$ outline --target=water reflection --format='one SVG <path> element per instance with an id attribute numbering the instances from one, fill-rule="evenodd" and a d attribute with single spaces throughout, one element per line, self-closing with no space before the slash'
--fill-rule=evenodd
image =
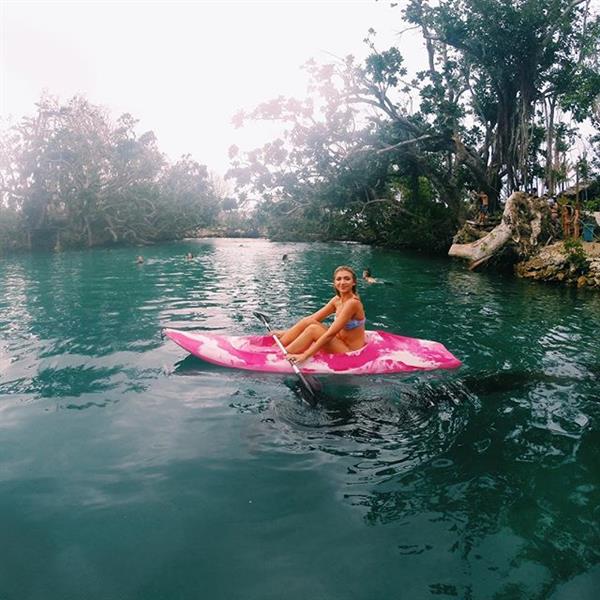
<path id="1" fill-rule="evenodd" d="M 255 434 L 255 444 L 299 454 L 314 454 L 318 457 L 329 456 L 344 462 L 344 468 L 338 477 L 343 477 L 346 485 L 378 485 L 431 459 L 442 455 L 454 442 L 459 432 L 466 426 L 471 405 L 468 391 L 439 382 L 388 383 L 386 390 L 365 378 L 348 378 L 341 381 L 324 381 L 319 405 L 315 408 L 308 407 L 296 394 L 294 379 L 262 374 L 249 376 L 251 380 L 242 383 L 242 374 L 234 380 L 241 386 L 233 395 L 230 406 L 240 412 L 261 415 L 266 426 Z M 273 395 L 273 385 L 277 386 L 278 393 Z"/>
<path id="2" fill-rule="evenodd" d="M 345 499 L 364 512 L 365 521 L 372 525 L 408 524 L 414 521 L 423 522 L 420 529 L 406 527 L 398 550 L 404 555 L 418 555 L 442 548 L 449 553 L 457 553 L 462 566 L 456 573 L 469 573 L 468 577 L 456 576 L 453 581 L 459 596 L 494 597 L 507 591 L 507 580 L 512 582 L 520 597 L 544 597 L 559 582 L 573 577 L 597 562 L 597 530 L 593 524 L 597 510 L 590 498 L 598 498 L 597 476 L 581 465 L 581 454 L 589 452 L 598 443 L 598 434 L 581 428 L 574 436 L 560 436 L 552 442 L 544 437 L 539 427 L 537 440 L 522 433 L 528 433 L 510 426 L 514 415 L 485 406 L 472 417 L 469 427 L 458 432 L 454 444 L 448 447 L 443 459 L 433 459 L 414 469 L 400 473 L 391 482 L 364 490 L 348 492 Z M 571 492 L 564 485 L 574 467 L 581 478 L 577 491 Z M 562 521 L 575 503 L 578 507 L 576 518 Z M 484 593 L 480 588 L 484 571 L 490 589 Z M 521 450 L 511 445 L 513 439 L 522 445 Z M 442 525 L 442 537 L 434 523 Z M 531 569 L 537 572 L 535 577 L 530 577 Z M 516 468 L 515 459 L 521 463 Z"/>

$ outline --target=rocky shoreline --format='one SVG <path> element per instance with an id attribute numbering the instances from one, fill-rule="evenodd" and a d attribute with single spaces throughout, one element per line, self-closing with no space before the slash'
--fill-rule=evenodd
<path id="1" fill-rule="evenodd" d="M 455 237 L 448 255 L 468 261 L 470 270 L 511 266 L 517 275 L 523 278 L 583 288 L 600 289 L 600 243 L 581 239 L 576 231 L 571 232 L 577 237 L 572 237 L 566 211 L 560 216 L 554 206 L 550 206 L 547 199 L 529 195 L 523 192 L 514 192 L 506 201 L 502 215 L 482 222 L 466 221 Z M 594 215 L 586 215 L 588 228 L 590 217 Z"/>
<path id="2" fill-rule="evenodd" d="M 515 269 L 518 276 L 525 278 L 547 282 L 553 282 L 580 288 L 584 287 L 600 289 L 600 243 L 594 242 L 582 242 L 570 246 L 563 241 L 559 241 L 544 247 L 534 256 L 517 264 Z"/>

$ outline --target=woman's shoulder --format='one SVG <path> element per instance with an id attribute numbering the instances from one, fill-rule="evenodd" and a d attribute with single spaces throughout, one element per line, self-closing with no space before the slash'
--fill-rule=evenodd
<path id="1" fill-rule="evenodd" d="M 336 296 L 334 296 L 325 304 L 323 308 L 327 308 L 331 310 L 336 311 L 337 310 L 339 298 Z"/>
<path id="2" fill-rule="evenodd" d="M 364 315 L 365 311 L 361 298 L 357 296 L 352 302 L 352 305 L 355 311 L 358 313 L 362 312 Z"/>
<path id="3" fill-rule="evenodd" d="M 356 310 L 364 308 L 362 302 L 358 296 L 356 296 L 344 302 L 344 306 L 349 308 L 347 309 L 350 310 Z"/>

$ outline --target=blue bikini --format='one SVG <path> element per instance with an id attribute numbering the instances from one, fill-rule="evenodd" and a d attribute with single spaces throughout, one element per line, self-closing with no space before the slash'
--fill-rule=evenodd
<path id="1" fill-rule="evenodd" d="M 364 325 L 366 322 L 366 318 L 364 319 L 352 319 L 348 321 L 344 327 L 345 330 L 351 330 L 359 327 Z"/>

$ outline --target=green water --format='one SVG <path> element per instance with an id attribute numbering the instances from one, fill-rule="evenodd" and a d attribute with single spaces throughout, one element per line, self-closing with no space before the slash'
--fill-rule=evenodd
<path id="1" fill-rule="evenodd" d="M 350 244 L 275 244 L 260 240 L 192 240 L 143 250 L 145 264 L 135 265 L 136 248 L 2 258 L 0 264 L 0 600 L 225 599 L 444 599 L 596 598 L 600 583 L 600 383 L 600 295 L 472 273 L 459 264 Z M 342 263 L 366 267 L 388 282 L 360 288 L 370 327 L 441 341 L 465 363 L 459 371 L 390 376 L 322 377 L 323 401 L 315 410 L 300 402 L 293 378 L 223 369 L 200 362 L 160 335 L 161 326 L 245 334 L 263 331 L 252 310 L 268 312 L 278 328 L 318 307 L 331 296 L 330 275 Z"/>

